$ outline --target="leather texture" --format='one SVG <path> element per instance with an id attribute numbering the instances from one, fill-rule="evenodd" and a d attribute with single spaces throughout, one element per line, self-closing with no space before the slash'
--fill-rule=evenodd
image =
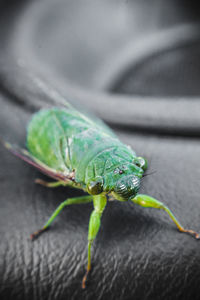
<path id="1" fill-rule="evenodd" d="M 92 270 L 85 290 L 81 290 L 81 282 L 84 275 L 87 261 L 87 234 L 89 218 L 93 204 L 76 205 L 65 208 L 48 231 L 32 243 L 29 237 L 32 232 L 40 228 L 59 204 L 69 197 L 81 195 L 79 191 L 66 188 L 50 189 L 34 184 L 36 178 L 48 179 L 32 167 L 11 155 L 4 147 L 0 145 L 0 239 L 0 300 L 44 299 L 69 300 L 82 299 L 110 299 L 137 300 L 199 299 L 200 289 L 200 242 L 186 234 L 180 233 L 166 214 L 160 210 L 143 208 L 130 203 L 123 203 L 112 201 L 108 203 L 102 218 L 101 228 L 92 248 Z M 145 130 L 138 120 L 138 126 L 123 126 L 118 119 L 113 129 L 123 142 L 131 146 L 137 154 L 146 157 L 150 163 L 147 173 L 154 173 L 143 178 L 140 192 L 148 194 L 164 202 L 173 212 L 185 227 L 200 232 L 200 189 L 199 185 L 200 173 L 200 146 L 199 135 L 196 130 L 192 136 L 193 126 L 191 113 L 185 134 L 177 116 L 174 129 L 169 132 L 160 119 L 156 130 Z M 16 1 L 17 4 L 1 4 L 7 18 L 1 19 L 1 37 L 6 42 L 0 55 L 4 62 L 0 72 L 0 136 L 6 140 L 23 145 L 25 141 L 27 123 L 34 111 L 43 106 L 60 104 L 61 96 L 68 97 L 68 93 L 55 84 L 48 84 L 45 80 L 51 77 L 46 69 L 41 77 L 34 69 L 23 69 L 23 61 L 18 65 L 13 57 L 9 59 L 6 41 L 9 36 L 12 41 L 12 27 L 8 26 L 13 18 L 19 23 L 19 13 L 26 3 L 22 1 Z M 146 7 L 145 1 L 141 1 L 141 16 Z M 180 20 L 180 11 L 178 16 L 174 13 L 172 20 Z M 69 1 L 72 11 L 76 11 L 76 5 Z M 192 68 L 191 75 L 197 79 L 198 74 Z M 112 115 L 118 114 L 118 107 L 114 106 Z M 188 21 L 197 19 L 190 12 Z M 128 94 L 135 93 L 134 89 L 127 89 Z M 101 90 L 97 99 L 105 97 Z M 166 85 L 162 94 L 167 97 Z M 172 11 L 173 5 L 170 5 L 168 15 Z M 126 109 L 132 111 L 134 107 L 130 106 Z M 82 99 L 80 91 L 77 98 Z M 105 116 L 108 108 L 104 106 Z M 172 120 L 169 115 L 168 124 Z M 26 5 L 32 5 L 30 0 Z M 174 101 L 170 96 L 168 101 Z M 199 112 L 194 111 L 196 117 Z M 120 89 L 124 92 L 125 86 Z M 88 91 L 89 100 L 91 96 Z M 87 97 L 85 92 L 83 98 Z"/>

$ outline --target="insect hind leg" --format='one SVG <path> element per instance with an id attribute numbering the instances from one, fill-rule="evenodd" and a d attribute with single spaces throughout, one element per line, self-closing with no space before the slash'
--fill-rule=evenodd
<path id="1" fill-rule="evenodd" d="M 42 228 L 36 231 L 32 234 L 30 236 L 31 240 L 35 240 L 38 237 L 45 231 L 48 229 L 51 224 L 63 209 L 66 206 L 76 204 L 81 204 L 91 202 L 93 198 L 91 195 L 87 195 L 85 196 L 70 198 L 69 198 L 61 203 L 56 209 Z"/>

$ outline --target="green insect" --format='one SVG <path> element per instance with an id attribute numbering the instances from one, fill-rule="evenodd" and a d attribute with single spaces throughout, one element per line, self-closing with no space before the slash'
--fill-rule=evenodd
<path id="1" fill-rule="evenodd" d="M 122 143 L 112 131 L 100 120 L 82 113 L 78 111 L 70 105 L 63 107 L 55 107 L 48 109 L 42 109 L 34 115 L 28 126 L 27 137 L 27 145 L 28 151 L 17 147 L 5 142 L 5 145 L 11 152 L 32 165 L 56 181 L 48 183 L 41 180 L 36 180 L 36 182 L 48 187 L 69 186 L 76 188 L 81 189 L 89 194 L 81 197 L 70 198 L 61 203 L 53 213 L 43 227 L 31 235 L 31 239 L 33 239 L 46 230 L 65 206 L 92 202 L 94 207 L 90 217 L 88 233 L 88 259 L 87 270 L 82 282 L 82 288 L 85 288 L 87 276 L 91 268 L 91 247 L 100 227 L 102 214 L 106 206 L 107 200 L 113 198 L 121 202 L 130 201 L 144 207 L 151 207 L 164 210 L 169 215 L 180 231 L 192 234 L 195 238 L 199 239 L 200 235 L 192 230 L 185 230 L 170 210 L 161 202 L 147 195 L 138 194 L 141 179 L 147 167 L 147 161 L 141 157 L 137 157 L 134 151 L 128 146 Z"/>

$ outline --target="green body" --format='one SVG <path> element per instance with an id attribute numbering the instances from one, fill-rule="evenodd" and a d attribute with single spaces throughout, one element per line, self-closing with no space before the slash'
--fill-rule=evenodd
<path id="1" fill-rule="evenodd" d="M 95 123 L 94 121 L 84 115 L 73 109 L 65 109 L 53 108 L 48 110 L 42 110 L 33 117 L 28 127 L 27 146 L 31 154 L 51 168 L 64 174 L 69 174 L 74 171 L 75 173 L 75 182 L 84 189 L 93 181 L 102 180 L 103 184 L 103 190 L 108 193 L 113 191 L 116 183 L 122 176 L 119 174 L 119 170 L 123 170 L 123 177 L 127 175 L 137 175 L 140 179 L 145 171 L 133 163 L 136 156 L 134 151 L 129 147 L 120 142 L 111 130 L 102 122 Z"/>
<path id="2" fill-rule="evenodd" d="M 82 189 L 90 194 L 85 196 L 71 198 L 62 202 L 47 221 L 42 228 L 30 236 L 33 239 L 48 228 L 65 206 L 93 202 L 94 208 L 90 217 L 88 232 L 88 260 L 87 271 L 82 282 L 82 286 L 84 289 L 87 275 L 91 268 L 91 246 L 99 230 L 101 222 L 101 217 L 110 195 L 120 201 L 131 201 L 136 204 L 146 207 L 161 209 L 167 212 L 180 231 L 190 233 L 199 239 L 199 234 L 192 230 L 184 229 L 170 210 L 161 202 L 149 196 L 145 195 L 137 194 L 140 186 L 140 181 L 147 166 L 145 159 L 141 157 L 137 157 L 134 151 L 129 147 L 120 142 L 113 132 L 100 120 L 86 115 L 74 109 L 69 105 L 65 108 L 53 108 L 40 111 L 34 115 L 28 126 L 27 143 L 28 151 L 7 143 L 3 144 L 14 154 L 34 166 L 47 175 L 57 180 L 56 181 L 47 183 L 39 179 L 36 182 L 49 187 L 56 187 L 60 185 L 67 185 Z"/>

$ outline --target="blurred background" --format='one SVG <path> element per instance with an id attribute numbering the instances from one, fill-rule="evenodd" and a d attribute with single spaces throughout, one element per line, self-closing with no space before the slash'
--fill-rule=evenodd
<path id="1" fill-rule="evenodd" d="M 199 58 L 200 48 L 200 6 L 197 1 L 176 0 L 76 0 L 0 0 L 0 138 L 25 145 L 26 125 L 32 113 L 43 107 L 63 104 L 66 99 L 76 106 L 88 109 L 100 117 L 113 128 L 124 142 L 131 145 L 136 152 L 148 158 L 150 162 L 150 170 L 156 170 L 155 175 L 146 177 L 142 191 L 162 200 L 177 212 L 184 224 L 197 230 L 200 229 L 200 205 L 199 201 L 200 155 L 200 62 Z M 60 188 L 56 191 L 48 191 L 34 185 L 34 177 L 42 176 L 30 167 L 12 157 L 1 146 L 0 151 L 1 156 L 0 181 L 1 188 L 0 211 L 0 299 L 8 299 L 122 299 L 199 299 L 200 285 L 200 267 L 199 243 L 176 232 L 167 217 L 155 212 L 118 204 L 109 204 L 108 210 L 105 214 L 103 229 L 95 245 L 94 259 L 96 271 L 92 272 L 92 280 L 89 290 L 82 292 L 79 283 L 84 272 L 86 253 L 87 224 L 91 208 L 75 208 L 61 217 L 59 225 L 33 245 L 28 240 L 29 233 L 35 230 L 60 202 L 74 192 Z"/>
<path id="2" fill-rule="evenodd" d="M 5 1 L 1 0 L 1 20 L 0 33 L 2 41 L 1 46 L 1 68 L 0 72 L 2 88 L 8 92 L 14 91 L 15 97 L 26 98 L 26 104 L 32 101 L 32 106 L 37 100 L 29 100 L 36 90 L 41 93 L 41 99 L 50 98 L 55 99 L 68 97 L 74 101 L 78 100 L 87 105 L 100 116 L 109 122 L 157 131 L 158 127 L 164 131 L 177 132 L 178 128 L 186 133 L 198 135 L 199 117 L 197 113 L 200 101 L 195 101 L 199 94 L 199 19 L 199 4 L 195 1 L 184 1 L 140 0 L 124 1 L 120 0 L 102 1 L 53 1 L 49 0 L 35 1 Z M 113 109 L 118 106 L 117 117 L 112 115 Z M 51 87 L 51 94 L 48 90 L 48 83 Z M 191 108 L 191 100 L 195 104 Z M 129 109 L 130 104 L 135 110 Z"/>

